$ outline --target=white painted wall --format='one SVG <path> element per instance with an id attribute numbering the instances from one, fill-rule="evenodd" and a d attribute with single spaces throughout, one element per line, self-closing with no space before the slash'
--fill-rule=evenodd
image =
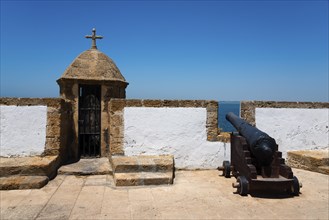
<path id="1" fill-rule="evenodd" d="M 47 111 L 47 106 L 0 106 L 0 113 L 1 117 L 0 126 L 0 156 L 6 157 L 15 156 L 22 156 L 39 155 L 43 153 L 45 145 L 46 135 Z"/>
<path id="2" fill-rule="evenodd" d="M 219 142 L 208 142 L 206 131 L 206 108 L 162 108 L 140 107 L 126 107 L 124 110 L 124 147 L 125 155 L 158 155 L 169 154 L 174 155 L 176 168 L 193 169 L 198 168 L 203 169 L 212 168 L 216 168 L 221 165 L 223 160 L 229 158 L 230 145 Z"/>
<path id="3" fill-rule="evenodd" d="M 256 127 L 272 136 L 276 141 L 279 146 L 279 151 L 283 151 L 283 157 L 286 157 L 288 151 L 294 150 L 311 149 L 324 148 L 329 147 L 329 130 L 328 126 L 329 116 L 329 109 L 308 109 L 286 108 L 255 108 L 255 117 Z"/>

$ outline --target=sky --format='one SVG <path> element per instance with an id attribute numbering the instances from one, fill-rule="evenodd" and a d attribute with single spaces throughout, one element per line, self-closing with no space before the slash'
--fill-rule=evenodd
<path id="1" fill-rule="evenodd" d="M 129 83 L 127 90 L 127 98 L 148 99 L 200 99 L 226 101 L 255 100 L 282 101 L 314 101 L 329 102 L 328 43 L 328 1 L 310 0 L 236 1 L 187 1 L 71 1 L 29 1 L 1 0 L 1 97 L 59 97 L 59 88 L 56 81 L 77 56 L 91 47 L 91 39 L 85 39 L 85 35 L 90 35 L 92 28 L 96 28 L 98 35 L 103 35 L 103 39 L 97 41 L 98 49 L 113 59 L 123 75 Z"/>

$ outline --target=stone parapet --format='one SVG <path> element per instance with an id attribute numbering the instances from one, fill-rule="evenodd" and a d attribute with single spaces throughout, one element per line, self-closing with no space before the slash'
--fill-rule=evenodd
<path id="1" fill-rule="evenodd" d="M 176 108 L 180 107 L 187 108 L 191 107 L 198 108 L 206 108 L 207 112 L 206 129 L 207 127 L 207 141 L 218 141 L 218 101 L 206 100 L 154 100 L 132 99 L 111 99 L 109 103 L 110 125 L 110 151 L 112 155 L 124 155 L 123 149 L 124 127 L 123 109 L 126 107 L 148 107 L 159 108 L 163 107 Z"/>
<path id="2" fill-rule="evenodd" d="M 258 108 L 303 108 L 308 109 L 325 108 L 329 108 L 329 103 L 327 102 L 287 102 L 267 101 L 241 101 L 240 106 L 240 114 L 242 118 L 246 120 L 249 124 L 255 125 L 255 109 Z"/>
<path id="3" fill-rule="evenodd" d="M 69 123 L 70 105 L 62 99 L 58 98 L 0 98 L 0 105 L 13 106 L 47 106 L 47 111 L 46 134 L 46 139 L 44 151 L 42 156 L 54 156 L 65 153 L 65 149 L 67 138 L 67 124 Z"/>

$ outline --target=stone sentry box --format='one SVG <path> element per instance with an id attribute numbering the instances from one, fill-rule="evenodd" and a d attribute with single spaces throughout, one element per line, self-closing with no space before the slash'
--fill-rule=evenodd
<path id="1" fill-rule="evenodd" d="M 73 161 L 79 160 L 81 152 L 79 152 L 79 99 L 82 86 L 94 86 L 100 88 L 100 100 L 98 100 L 100 104 L 100 127 L 99 135 L 100 137 L 99 143 L 100 151 L 100 156 L 107 156 L 109 148 L 109 124 L 108 103 L 111 98 L 125 98 L 126 94 L 125 90 L 128 84 L 118 68 L 110 58 L 98 50 L 96 46 L 92 46 L 92 48 L 81 53 L 71 64 L 57 81 L 59 85 L 61 98 L 71 105 L 72 131 L 69 135 L 71 136 L 70 140 L 72 140 L 69 147 L 68 157 Z"/>

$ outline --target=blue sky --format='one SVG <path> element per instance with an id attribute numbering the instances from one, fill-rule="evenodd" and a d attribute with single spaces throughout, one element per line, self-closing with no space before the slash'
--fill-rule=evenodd
<path id="1" fill-rule="evenodd" d="M 208 1 L 7 1 L 1 0 L 1 97 L 59 97 L 59 88 L 56 81 L 75 58 L 82 52 L 90 48 L 91 42 L 83 36 L 90 34 L 93 27 L 97 28 L 97 34 L 105 37 L 97 42 L 98 49 L 113 59 L 129 83 L 127 90 L 127 98 L 163 99 L 211 99 L 223 101 L 232 100 L 317 101 L 328 102 L 328 1 Z"/>

